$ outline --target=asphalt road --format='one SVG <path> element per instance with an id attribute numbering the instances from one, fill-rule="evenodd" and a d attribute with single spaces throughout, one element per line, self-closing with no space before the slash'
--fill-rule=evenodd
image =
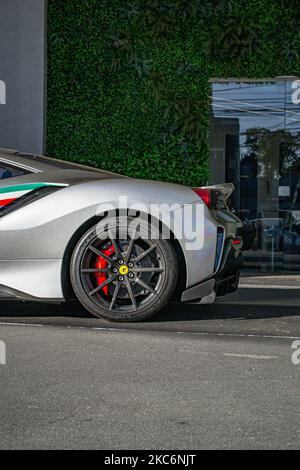
<path id="1" fill-rule="evenodd" d="M 294 365 L 291 360 L 293 340 L 300 338 L 300 292 L 296 289 L 244 289 L 209 306 L 171 304 L 153 320 L 140 324 L 121 325 L 108 323 L 89 317 L 77 304 L 60 306 L 0 301 L 0 340 L 5 341 L 7 350 L 6 365 L 0 365 L 0 449 L 88 449 L 92 448 L 113 449 L 218 449 L 294 449 L 300 447 L 300 414 L 299 405 L 300 365 Z"/>

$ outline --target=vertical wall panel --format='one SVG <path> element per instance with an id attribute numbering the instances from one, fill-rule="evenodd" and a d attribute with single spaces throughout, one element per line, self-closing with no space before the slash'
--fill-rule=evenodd
<path id="1" fill-rule="evenodd" d="M 30 152 L 43 153 L 45 89 L 44 85 L 45 53 L 45 0 L 0 0 L 0 147 L 16 148 L 22 151 Z"/>

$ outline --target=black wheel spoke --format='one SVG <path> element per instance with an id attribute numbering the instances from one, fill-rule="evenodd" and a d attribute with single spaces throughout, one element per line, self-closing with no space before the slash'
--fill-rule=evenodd
<path id="1" fill-rule="evenodd" d="M 131 300 L 133 308 L 136 312 L 137 308 L 136 299 L 135 299 L 130 282 L 127 277 L 126 279 L 125 277 L 125 283 Z"/>
<path id="2" fill-rule="evenodd" d="M 134 261 L 137 262 L 139 261 L 149 254 L 155 249 L 156 249 L 156 246 L 154 245 L 150 247 L 147 250 L 142 253 L 136 258 L 135 259 Z"/>
<path id="3" fill-rule="evenodd" d="M 139 273 L 148 272 L 164 272 L 164 268 L 158 267 L 138 267 L 130 269 L 132 270 L 130 271 L 134 272 L 141 272 Z"/>
<path id="4" fill-rule="evenodd" d="M 141 279 L 138 278 L 136 281 L 137 285 L 138 284 L 145 289 L 153 294 L 156 294 L 157 293 L 154 288 L 149 285 L 149 284 L 145 282 Z"/>
<path id="5" fill-rule="evenodd" d="M 121 285 L 122 284 L 118 283 L 115 288 L 111 302 L 110 307 L 109 309 L 112 310 L 114 306 L 120 289 Z"/>
<path id="6" fill-rule="evenodd" d="M 128 262 L 132 252 L 133 247 L 135 242 L 135 238 L 137 230 L 135 229 L 133 233 L 127 250 L 125 258 L 125 263 L 127 263 Z"/>
<path id="7" fill-rule="evenodd" d="M 106 261 L 110 264 L 114 264 L 114 260 L 107 256 L 99 250 L 94 247 L 91 244 L 88 248 L 97 255 Z"/>
<path id="8" fill-rule="evenodd" d="M 117 242 L 115 238 L 111 238 L 111 242 L 115 252 L 116 257 L 119 258 L 121 256 L 119 248 Z"/>
<path id="9" fill-rule="evenodd" d="M 92 296 L 98 292 L 104 287 L 111 283 L 118 275 L 119 274 L 116 274 L 112 275 L 102 283 L 99 286 L 89 293 L 89 296 Z"/>

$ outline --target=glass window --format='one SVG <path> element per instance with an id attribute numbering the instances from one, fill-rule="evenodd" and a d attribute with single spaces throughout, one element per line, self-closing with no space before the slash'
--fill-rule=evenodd
<path id="1" fill-rule="evenodd" d="M 19 168 L 5 163 L 0 161 L 0 180 L 4 180 L 4 179 L 16 177 L 21 176 L 25 174 L 28 174 L 29 172 L 25 170 Z"/>
<path id="2" fill-rule="evenodd" d="M 244 223 L 244 256 L 246 269 L 265 271 L 300 270 L 300 102 L 298 98 L 300 94 L 300 82 L 292 78 L 288 79 L 259 82 L 217 82 L 212 84 L 211 145 L 212 149 L 210 182 L 217 183 L 226 181 L 234 183 L 236 190 L 231 202 L 233 208 Z"/>

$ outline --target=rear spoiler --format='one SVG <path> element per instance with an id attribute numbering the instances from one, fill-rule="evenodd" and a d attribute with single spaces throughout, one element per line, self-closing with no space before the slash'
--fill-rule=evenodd
<path id="1" fill-rule="evenodd" d="M 203 186 L 202 189 L 205 189 L 211 191 L 215 194 L 215 199 L 217 207 L 218 208 L 227 207 L 227 202 L 230 197 L 234 191 L 234 184 L 232 183 L 224 183 L 222 184 L 217 184 L 210 186 Z"/>
<path id="2" fill-rule="evenodd" d="M 222 183 L 224 184 L 220 184 L 202 187 L 204 189 L 210 189 L 218 191 L 218 192 L 225 202 L 226 202 L 231 195 L 234 192 L 235 188 L 233 183 Z"/>

